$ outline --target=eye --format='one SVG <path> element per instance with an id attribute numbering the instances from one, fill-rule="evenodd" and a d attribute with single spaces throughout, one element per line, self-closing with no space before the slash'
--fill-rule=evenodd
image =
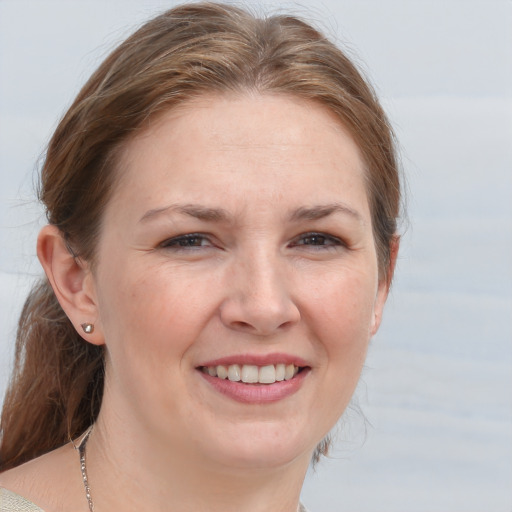
<path id="1" fill-rule="evenodd" d="M 159 246 L 163 248 L 174 249 L 180 250 L 183 249 L 194 249 L 202 247 L 212 247 L 213 245 L 210 241 L 205 235 L 197 233 L 192 233 L 190 234 L 182 235 L 168 239 L 161 243 Z"/>
<path id="2" fill-rule="evenodd" d="M 346 246 L 341 239 L 325 233 L 312 232 L 303 234 L 298 237 L 291 242 L 291 246 L 294 247 L 298 246 L 301 247 L 312 247 L 316 249 L 329 248 L 340 246 Z"/>

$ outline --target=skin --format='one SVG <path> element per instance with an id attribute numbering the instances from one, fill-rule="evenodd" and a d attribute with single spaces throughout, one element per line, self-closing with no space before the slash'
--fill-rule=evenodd
<path id="1" fill-rule="evenodd" d="M 389 284 L 379 278 L 362 158 L 351 136 L 327 110 L 316 104 L 284 96 L 246 95 L 197 99 L 178 111 L 168 112 L 128 144 L 118 166 L 121 178 L 105 213 L 94 269 L 70 257 L 55 227 L 42 228 L 37 252 L 67 315 L 88 342 L 107 345 L 106 386 L 101 412 L 88 445 L 88 472 L 96 510 L 167 510 L 170 503 L 175 511 L 296 511 L 302 482 L 314 448 L 340 418 L 357 384 L 371 336 L 378 330 Z M 256 356 L 281 353 L 304 360 L 309 370 L 297 392 L 280 400 L 266 403 L 241 403 L 216 391 L 196 368 L 208 361 L 242 354 Z M 23 492 L 50 512 L 68 509 L 87 510 L 79 476 L 77 455 L 69 445 L 1 476 L 6 487 Z M 94 333 L 85 335 L 79 328 L 82 322 L 95 323 Z M 60 477 L 53 497 L 40 491 Z M 26 483 L 37 472 L 39 485 Z"/>

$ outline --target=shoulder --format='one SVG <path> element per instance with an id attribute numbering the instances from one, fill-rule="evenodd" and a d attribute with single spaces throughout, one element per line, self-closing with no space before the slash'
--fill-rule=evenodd
<path id="1" fill-rule="evenodd" d="M 0 487 L 0 512 L 44 512 L 43 510 L 28 500 L 21 496 L 4 488 Z"/>
<path id="2" fill-rule="evenodd" d="M 80 473 L 78 458 L 73 448 L 67 447 L 62 447 L 0 474 L 0 512 L 30 512 L 34 511 L 61 512 L 80 509 L 80 505 L 76 506 L 78 496 L 83 499 L 83 486 Z M 24 508 L 29 505 L 33 508 Z"/>

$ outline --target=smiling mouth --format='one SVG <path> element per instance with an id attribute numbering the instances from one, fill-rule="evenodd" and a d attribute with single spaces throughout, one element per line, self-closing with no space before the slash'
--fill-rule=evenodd
<path id="1" fill-rule="evenodd" d="M 233 364 L 232 365 L 202 366 L 197 369 L 210 376 L 234 382 L 239 382 L 247 384 L 273 384 L 276 382 L 287 381 L 292 379 L 305 368 L 297 366 L 293 364 L 280 364 L 260 366 L 244 364 L 245 365 Z"/>

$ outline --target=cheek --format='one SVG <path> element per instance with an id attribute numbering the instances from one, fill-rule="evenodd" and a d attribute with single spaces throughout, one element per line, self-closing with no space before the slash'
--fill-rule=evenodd
<path id="1" fill-rule="evenodd" d="M 191 278 L 183 278 L 183 273 L 161 266 L 148 267 L 143 265 L 129 267 L 118 265 L 116 269 L 112 269 L 109 279 L 105 281 L 108 285 L 103 288 L 103 294 L 99 296 L 106 343 L 111 353 L 119 346 L 125 357 L 132 355 L 157 362 L 164 358 L 175 357 L 178 352 L 183 353 L 199 331 L 209 313 L 208 295 L 206 285 Z"/>
<path id="2" fill-rule="evenodd" d="M 326 349 L 337 351 L 367 343 L 369 339 L 377 288 L 376 272 L 368 272 L 367 268 L 357 272 L 352 269 L 342 269 L 317 280 L 318 285 L 308 287 L 308 291 L 303 291 L 303 297 L 309 297 L 308 301 L 303 303 L 303 307 L 315 329 L 321 333 L 321 338 Z"/>
<path id="3" fill-rule="evenodd" d="M 160 397 L 160 403 L 172 409 L 177 405 L 164 391 L 170 388 L 178 391 L 176 396 L 181 396 L 186 391 L 181 388 L 181 364 L 197 333 L 196 323 L 189 321 L 197 315 L 192 314 L 182 299 L 182 294 L 160 273 L 155 270 L 151 272 L 147 269 L 138 273 L 128 272 L 120 267 L 115 276 L 111 274 L 107 287 L 103 287 L 102 304 L 102 319 L 108 356 L 107 361 L 107 388 L 121 412 L 135 407 L 137 411 L 143 411 L 150 417 L 147 410 L 148 396 Z M 133 279 L 133 275 L 138 275 L 138 279 Z"/>
<path id="4" fill-rule="evenodd" d="M 352 274 L 330 281 L 328 287 L 323 287 L 323 293 L 319 294 L 318 299 L 315 303 L 315 311 L 311 313 L 314 334 L 318 341 L 317 345 L 322 357 L 318 358 L 323 362 L 323 374 L 325 378 L 325 396 L 331 397 L 330 401 L 339 416 L 348 403 L 357 384 L 365 359 L 370 337 L 370 329 L 372 324 L 376 287 L 375 281 L 363 273 Z"/>

